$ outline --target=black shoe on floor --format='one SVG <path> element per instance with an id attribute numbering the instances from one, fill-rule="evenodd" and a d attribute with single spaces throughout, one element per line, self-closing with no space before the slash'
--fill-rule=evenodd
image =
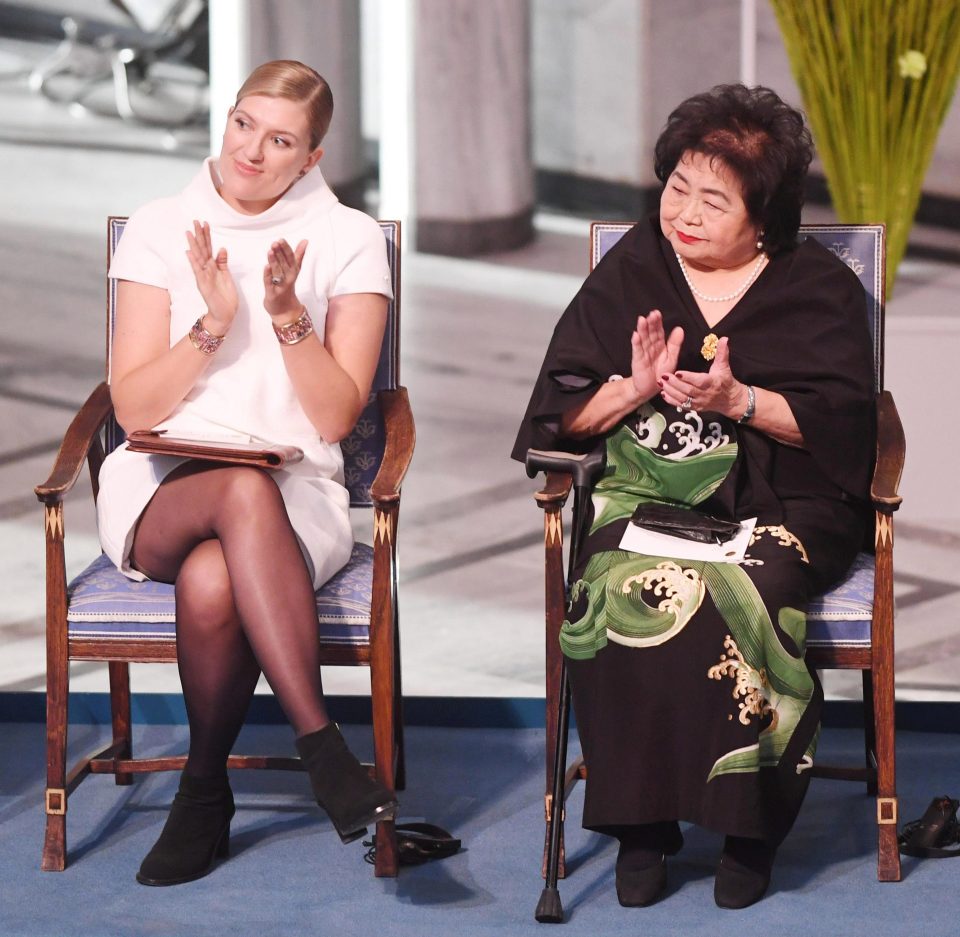
<path id="1" fill-rule="evenodd" d="M 727 835 L 715 879 L 715 902 L 720 908 L 735 909 L 745 908 L 760 900 L 768 889 L 776 850 L 761 840 Z"/>
<path id="2" fill-rule="evenodd" d="M 233 797 L 226 775 L 220 778 L 195 778 L 183 772 L 179 787 L 160 837 L 143 861 L 135 879 L 143 885 L 164 886 L 186 883 L 200 878 L 210 873 L 218 859 L 228 856 L 230 823 L 235 811 Z"/>
<path id="3" fill-rule="evenodd" d="M 620 843 L 616 865 L 616 889 L 619 903 L 625 907 L 646 907 L 656 902 L 664 893 L 667 882 L 666 856 L 676 854 L 682 846 L 683 838 L 678 825 L 675 821 L 624 827 L 619 837 Z"/>
<path id="4" fill-rule="evenodd" d="M 328 814 L 342 842 L 348 843 L 364 835 L 368 824 L 396 818 L 399 805 L 394 795 L 372 777 L 349 750 L 336 724 L 331 723 L 318 731 L 302 736 L 296 740 L 296 746 L 309 776 L 315 798 Z"/>

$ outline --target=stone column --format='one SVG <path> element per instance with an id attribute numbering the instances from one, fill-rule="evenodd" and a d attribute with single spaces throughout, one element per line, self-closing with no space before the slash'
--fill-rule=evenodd
<path id="1" fill-rule="evenodd" d="M 532 239 L 533 185 L 530 138 L 529 73 L 529 15 L 526 0 L 415 0 L 414 41 L 414 147 L 415 168 L 413 202 L 417 250 L 456 256 L 464 256 L 519 247 Z"/>
<path id="2" fill-rule="evenodd" d="M 323 143 L 324 155 L 320 165 L 326 180 L 344 203 L 362 207 L 368 167 L 364 157 L 360 108 L 360 21 L 359 0 L 282 0 L 236 0 L 228 4 L 223 0 L 213 0 L 211 7 L 212 53 L 218 45 L 231 42 L 236 46 L 220 57 L 236 82 L 230 93 L 229 104 L 246 75 L 259 64 L 273 59 L 296 59 L 316 69 L 330 84 L 334 99 L 334 116 L 329 132 Z M 214 114 L 212 120 L 212 150 L 217 153 L 223 126 L 223 115 Z M 228 6 L 235 29 L 213 33 L 217 15 L 225 20 Z M 226 76 L 218 83 L 217 54 L 212 54 L 212 89 L 226 83 Z M 213 108 L 221 105 L 214 93 Z"/>
<path id="3" fill-rule="evenodd" d="M 564 210 L 601 212 L 608 217 L 636 218 L 656 205 L 660 188 L 653 172 L 653 147 L 670 111 L 684 99 L 715 84 L 740 80 L 740 0 L 607 0 L 603 3 L 580 0 L 533 0 L 534 137 L 538 187 L 541 200 Z"/>

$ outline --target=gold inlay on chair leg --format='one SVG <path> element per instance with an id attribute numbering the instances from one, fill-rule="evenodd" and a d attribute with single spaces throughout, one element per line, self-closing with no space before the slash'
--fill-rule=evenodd
<path id="1" fill-rule="evenodd" d="M 48 538 L 62 541 L 64 532 L 63 519 L 63 505 L 59 503 L 52 505 L 48 505 L 45 509 L 45 528 Z"/>
<path id="2" fill-rule="evenodd" d="M 898 801 L 896 797 L 877 797 L 877 824 L 882 825 L 897 824 L 898 820 Z"/>
<path id="3" fill-rule="evenodd" d="M 46 813 L 50 815 L 66 815 L 67 797 L 65 789 L 51 788 L 47 788 L 45 793 L 46 795 Z"/>

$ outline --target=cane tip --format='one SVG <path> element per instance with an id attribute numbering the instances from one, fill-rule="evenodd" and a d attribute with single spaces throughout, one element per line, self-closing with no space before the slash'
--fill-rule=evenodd
<path id="1" fill-rule="evenodd" d="M 563 923 L 563 910 L 558 888 L 545 887 L 542 892 L 535 913 L 535 919 L 540 923 Z"/>

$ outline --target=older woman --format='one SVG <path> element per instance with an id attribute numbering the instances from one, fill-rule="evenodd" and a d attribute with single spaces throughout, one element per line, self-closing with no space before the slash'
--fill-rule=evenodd
<path id="1" fill-rule="evenodd" d="M 349 560 L 352 540 L 339 440 L 349 433 L 368 398 L 384 329 L 390 282 L 383 236 L 373 219 L 340 205 L 317 168 L 334 104 L 325 79 L 300 62 L 278 61 L 259 66 L 247 79 L 230 109 L 219 158 L 208 160 L 182 194 L 148 203 L 131 217 L 109 272 L 118 284 L 111 389 L 117 419 L 127 431 L 157 427 L 181 435 L 293 443 L 304 450 L 304 461 L 277 472 L 138 453 L 121 446 L 105 460 L 100 476 L 99 529 L 104 551 L 128 577 L 176 583 L 178 662 L 190 727 L 189 757 L 167 823 L 136 876 L 143 885 L 172 885 L 204 876 L 227 850 L 234 805 L 225 766 L 261 672 L 265 675 L 294 729 L 315 795 L 345 842 L 360 836 L 369 822 L 392 817 L 398 808 L 393 794 L 367 775 L 327 715 L 321 684 L 314 591 Z"/>
<path id="2" fill-rule="evenodd" d="M 666 884 L 666 858 L 683 846 L 678 820 L 726 834 L 714 888 L 717 905 L 739 909 L 760 899 L 768 887 L 775 852 L 797 816 L 814 754 L 822 692 L 816 673 L 803 662 L 807 600 L 846 572 L 864 538 L 873 443 L 871 354 L 861 285 L 850 269 L 812 240 L 796 244 L 804 179 L 813 149 L 801 115 L 767 89 L 730 85 L 693 97 L 675 109 L 656 145 L 656 172 L 663 185 L 658 214 L 636 225 L 602 260 L 564 314 L 554 334 L 513 453 L 521 460 L 528 449 L 606 446 L 607 466 L 592 492 L 592 510 L 560 639 L 570 670 L 577 722 L 589 770 L 583 825 L 620 839 L 615 885 L 622 905 L 647 905 L 661 897 Z M 650 556 L 619 547 L 629 516 L 639 502 L 678 504 L 734 520 L 759 519 L 741 564 Z"/>

